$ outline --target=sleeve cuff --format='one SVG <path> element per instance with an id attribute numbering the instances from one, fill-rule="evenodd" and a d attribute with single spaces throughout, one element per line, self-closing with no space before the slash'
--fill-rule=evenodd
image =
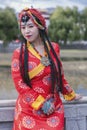
<path id="1" fill-rule="evenodd" d="M 32 108 L 35 108 L 33 109 L 38 110 L 43 103 L 44 103 L 45 99 L 43 96 L 39 95 L 33 103 L 31 104 Z"/>
<path id="2" fill-rule="evenodd" d="M 72 91 L 72 92 L 66 95 L 63 95 L 64 99 L 68 101 L 73 100 L 75 97 L 76 96 L 74 91 Z"/>

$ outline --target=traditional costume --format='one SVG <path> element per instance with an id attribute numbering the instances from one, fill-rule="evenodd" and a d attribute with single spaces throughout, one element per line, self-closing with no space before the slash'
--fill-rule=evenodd
<path id="1" fill-rule="evenodd" d="M 41 109 L 41 107 L 46 100 L 52 96 L 51 91 L 51 85 L 50 68 L 50 64 L 46 65 L 44 65 L 43 61 L 41 62 L 42 57 L 38 54 L 38 52 L 34 49 L 30 43 L 27 43 L 29 59 L 28 66 L 28 72 L 30 77 L 32 88 L 31 88 L 28 86 L 26 84 L 23 80 L 21 75 L 19 65 L 20 49 L 16 49 L 13 54 L 12 63 L 12 77 L 14 81 L 15 85 L 16 88 L 19 94 L 16 104 L 15 111 L 14 123 L 13 130 L 64 130 L 64 109 L 59 93 L 55 91 L 54 93 L 55 111 L 50 115 L 45 115 Z M 63 69 L 62 70 L 62 85 L 63 83 L 62 93 L 65 100 L 71 100 L 75 98 L 75 94 L 73 90 L 69 85 L 66 79 L 65 80 Z M 52 43 L 52 45 L 59 59 L 60 55 L 60 50 L 58 44 L 54 43 Z M 50 50 L 50 54 L 52 57 L 56 65 L 55 59 L 52 54 L 51 49 Z M 56 87 L 57 84 L 53 85 Z M 61 64 L 61 69 L 62 67 L 62 62 Z M 22 62 L 24 62 L 23 60 Z"/>
<path id="2" fill-rule="evenodd" d="M 28 72 L 30 80 L 31 87 L 28 85 L 26 83 L 23 78 L 22 74 L 20 70 L 20 48 L 16 49 L 13 54 L 12 63 L 12 77 L 16 88 L 19 94 L 18 98 L 16 102 L 15 112 L 14 121 L 13 130 L 63 130 L 64 128 L 64 108 L 61 100 L 60 95 L 58 91 L 56 91 L 58 87 L 56 87 L 60 84 L 55 83 L 54 86 L 54 93 L 52 93 L 51 88 L 52 87 L 51 83 L 51 75 L 52 77 L 51 71 L 50 62 L 48 58 L 48 55 L 43 57 L 35 49 L 32 45 L 31 43 L 27 42 L 28 56 Z M 22 11 L 19 16 L 19 22 L 21 21 L 22 15 L 23 17 L 26 13 L 28 15 L 38 28 L 44 31 L 45 29 L 46 31 L 46 26 L 44 18 L 42 16 L 37 10 L 33 9 L 26 9 Z M 62 83 L 62 91 L 61 91 L 65 100 L 71 100 L 75 98 L 75 94 L 73 90 L 69 85 L 66 79 L 65 79 L 61 61 L 60 62 L 61 73 Z M 55 57 L 52 52 L 52 48 L 53 47 L 58 58 L 60 61 L 60 50 L 58 44 L 54 43 L 51 43 L 52 47 L 51 48 L 47 45 L 49 49 L 49 52 L 50 56 L 51 56 L 56 68 L 56 72 L 55 75 L 58 76 L 59 72 L 56 61 Z M 21 67 L 23 73 L 24 71 L 24 59 L 25 45 L 23 46 L 22 57 Z M 54 112 L 48 115 L 49 105 L 53 103 L 49 103 L 53 102 L 55 106 L 55 108 Z M 37 22 L 35 18 L 36 16 L 40 21 L 40 23 Z M 50 98 L 50 101 L 49 102 L 46 100 L 49 100 Z M 21 27 L 21 22 L 20 25 Z"/>

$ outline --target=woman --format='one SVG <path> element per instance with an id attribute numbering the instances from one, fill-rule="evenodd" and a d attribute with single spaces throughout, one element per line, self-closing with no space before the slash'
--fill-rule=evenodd
<path id="1" fill-rule="evenodd" d="M 60 50 L 58 44 L 51 42 L 50 41 L 47 34 L 47 30 L 45 20 L 39 11 L 35 9 L 31 8 L 31 9 L 27 8 L 27 9 L 22 10 L 20 14 L 19 15 L 19 24 L 21 32 L 25 40 L 25 41 L 21 46 L 21 48 L 16 49 L 13 54 L 12 63 L 12 77 L 16 88 L 19 94 L 16 104 L 15 113 L 14 123 L 13 130 L 63 130 L 64 128 L 64 110 L 62 102 L 60 96 L 61 92 L 65 100 L 69 100 L 78 99 L 80 98 L 73 90 L 69 85 L 66 79 L 65 79 L 61 61 L 60 60 Z"/>

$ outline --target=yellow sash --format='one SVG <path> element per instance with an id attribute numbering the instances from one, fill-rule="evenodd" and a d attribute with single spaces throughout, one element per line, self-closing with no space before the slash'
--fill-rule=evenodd
<path id="1" fill-rule="evenodd" d="M 41 62 L 39 65 L 34 68 L 34 69 L 29 72 L 28 72 L 30 79 L 31 79 L 42 71 L 45 67 Z M 27 43 L 28 49 L 32 54 L 40 60 L 41 60 L 41 57 L 40 56 L 29 43 Z"/>

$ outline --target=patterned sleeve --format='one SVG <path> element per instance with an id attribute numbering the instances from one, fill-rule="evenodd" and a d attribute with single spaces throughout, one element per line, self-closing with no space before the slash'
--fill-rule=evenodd
<path id="1" fill-rule="evenodd" d="M 43 95 L 38 95 L 40 94 L 36 92 L 27 85 L 23 80 L 20 72 L 19 63 L 20 49 L 16 49 L 13 54 L 11 67 L 12 77 L 13 80 L 16 88 L 19 94 L 23 94 L 27 92 L 30 94 L 28 95 L 33 95 L 30 97 L 34 97 L 32 102 L 32 98 L 30 102 L 31 107 L 37 110 L 39 109 L 45 100 L 45 95 L 41 96 Z"/>
<path id="2" fill-rule="evenodd" d="M 69 84 L 65 77 L 62 63 L 60 57 L 60 50 L 59 45 L 55 43 L 56 45 L 56 52 L 60 61 L 61 67 L 62 81 L 62 92 L 64 99 L 69 101 L 74 99 L 75 97 L 76 96 L 74 91 Z"/>

